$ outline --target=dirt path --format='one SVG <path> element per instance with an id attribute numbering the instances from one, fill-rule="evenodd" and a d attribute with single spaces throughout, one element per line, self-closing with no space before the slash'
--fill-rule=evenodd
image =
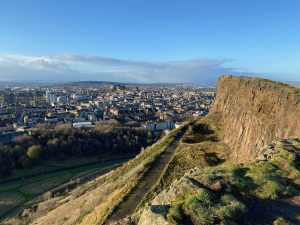
<path id="1" fill-rule="evenodd" d="M 109 218 L 104 224 L 107 225 L 113 222 L 121 219 L 129 215 L 133 214 L 145 196 L 154 186 L 159 180 L 164 170 L 167 166 L 173 155 L 178 145 L 181 138 L 181 135 L 171 144 L 167 148 L 159 157 L 153 164 L 135 188 L 130 194 L 115 210 Z"/>

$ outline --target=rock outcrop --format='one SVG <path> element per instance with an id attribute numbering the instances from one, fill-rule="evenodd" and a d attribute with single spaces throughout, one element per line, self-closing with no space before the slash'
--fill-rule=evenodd
<path id="1" fill-rule="evenodd" d="M 224 76 L 219 79 L 218 86 L 217 97 L 208 116 L 219 123 L 221 131 L 221 137 L 232 149 L 232 158 L 237 162 L 244 162 L 255 158 L 260 154 L 260 150 L 266 147 L 275 140 L 296 136 L 300 137 L 300 89 L 289 85 L 264 79 L 258 78 L 239 77 L 231 76 Z"/>
<path id="2" fill-rule="evenodd" d="M 152 203 L 146 206 L 140 218 L 138 225 L 167 225 L 169 224 L 166 219 L 167 214 L 169 209 L 169 206 L 173 200 L 184 196 L 188 193 L 194 193 L 198 191 L 200 187 L 187 176 L 184 176 L 179 179 L 173 182 L 170 187 L 160 193 L 153 199 Z M 187 172 L 189 174 L 202 171 L 198 167 Z"/>

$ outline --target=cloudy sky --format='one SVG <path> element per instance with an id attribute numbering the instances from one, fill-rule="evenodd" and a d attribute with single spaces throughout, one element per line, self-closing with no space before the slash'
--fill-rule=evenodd
<path id="1" fill-rule="evenodd" d="M 224 66 L 230 60 L 202 59 L 198 59 L 175 61 L 145 61 L 125 60 L 96 56 L 70 55 L 46 56 L 41 56 L 35 57 L 31 56 L 11 55 L 0 55 L 1 79 L 6 81 L 13 80 L 35 80 L 54 81 L 61 80 L 65 81 L 78 80 L 99 80 L 110 81 L 133 82 L 175 82 L 179 83 L 184 82 L 191 82 L 195 83 L 208 82 L 214 82 L 220 74 L 246 74 L 248 73 Z"/>
<path id="2" fill-rule="evenodd" d="M 229 0 L 214 0 L 210 1 L 192 0 L 187 1 L 177 0 L 104 0 L 100 1 L 94 0 L 43 0 L 9 0 L 1 3 L 0 12 L 0 80 L 32 80 L 47 81 L 98 80 L 128 82 L 187 82 L 191 83 L 214 82 L 222 74 L 232 74 L 250 76 L 259 76 L 284 81 L 300 81 L 300 2 L 296 0 L 255 0 L 251 1 Z"/>

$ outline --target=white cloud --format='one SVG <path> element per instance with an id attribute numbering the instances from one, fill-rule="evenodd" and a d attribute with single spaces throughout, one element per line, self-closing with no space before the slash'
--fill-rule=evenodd
<path id="1" fill-rule="evenodd" d="M 188 82 L 192 83 L 205 82 L 215 82 L 219 76 L 223 74 L 231 74 L 236 72 L 234 68 L 225 67 L 224 64 L 229 60 L 207 59 L 198 59 L 179 61 L 144 61 L 126 60 L 96 56 L 72 55 L 44 56 L 32 56 L 10 55 L 2 54 L 0 57 L 0 80 L 50 80 L 55 81 L 88 80 L 100 80 L 109 81 L 132 82 Z"/>

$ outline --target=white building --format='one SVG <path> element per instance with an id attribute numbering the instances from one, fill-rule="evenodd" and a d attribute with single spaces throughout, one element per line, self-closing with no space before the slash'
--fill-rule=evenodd
<path id="1" fill-rule="evenodd" d="M 95 126 L 91 124 L 93 123 L 90 122 L 76 122 L 78 123 L 73 123 L 73 127 L 76 128 L 83 128 L 81 127 L 90 128 L 94 128 Z"/>
<path id="2" fill-rule="evenodd" d="M 152 131 L 157 131 L 161 130 L 174 129 L 175 127 L 175 123 L 173 122 L 174 121 L 169 120 L 162 122 L 158 122 L 143 124 L 144 129 Z"/>

